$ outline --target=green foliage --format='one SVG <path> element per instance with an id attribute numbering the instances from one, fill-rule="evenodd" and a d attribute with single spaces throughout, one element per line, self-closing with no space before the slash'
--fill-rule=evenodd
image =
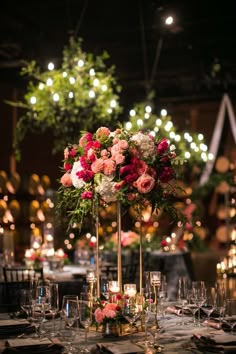
<path id="1" fill-rule="evenodd" d="M 107 67 L 105 61 L 108 57 L 107 53 L 96 57 L 91 54 L 83 52 L 81 48 L 81 40 L 76 40 L 71 38 L 68 46 L 64 49 L 63 54 L 62 63 L 60 68 L 43 72 L 39 69 L 35 61 L 27 64 L 22 70 L 21 74 L 30 78 L 24 98 L 23 102 L 7 102 L 10 104 L 21 108 L 26 111 L 22 115 L 17 123 L 16 136 L 16 149 L 20 150 L 20 145 L 28 131 L 42 133 L 48 130 L 52 131 L 53 141 L 53 153 L 61 152 L 62 147 L 70 143 L 76 143 L 78 140 L 78 135 L 81 130 L 95 130 L 102 125 L 114 125 L 118 116 L 121 111 L 118 101 L 118 94 L 121 88 L 117 84 L 114 74 L 114 67 Z"/>

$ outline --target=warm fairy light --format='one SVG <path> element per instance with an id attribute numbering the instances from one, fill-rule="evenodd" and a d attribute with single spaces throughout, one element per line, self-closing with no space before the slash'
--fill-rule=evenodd
<path id="1" fill-rule="evenodd" d="M 94 98 L 95 96 L 95 92 L 92 90 L 89 91 L 89 96 L 90 98 Z"/>
<path id="2" fill-rule="evenodd" d="M 51 86 L 53 85 L 53 80 L 50 78 L 48 78 L 46 82 L 46 85 L 50 87 Z"/>
<path id="3" fill-rule="evenodd" d="M 151 105 L 150 107 L 149 105 L 145 107 L 145 112 L 147 113 L 151 113 L 152 111 Z"/>
<path id="4" fill-rule="evenodd" d="M 69 244 L 65 247 L 69 250 L 71 250 L 73 246 L 70 244 Z"/>
<path id="5" fill-rule="evenodd" d="M 64 242 L 65 245 L 69 244 L 69 240 L 67 239 L 65 239 Z"/>
<path id="6" fill-rule="evenodd" d="M 164 128 L 167 132 L 169 132 L 173 126 L 173 124 L 170 120 L 169 123 L 168 121 Z"/>
<path id="7" fill-rule="evenodd" d="M 206 144 L 201 143 L 200 145 L 200 149 L 205 152 L 209 149 L 208 148 Z"/>
<path id="8" fill-rule="evenodd" d="M 93 81 L 93 85 L 94 87 L 98 87 L 99 85 L 99 81 L 96 77 Z"/>
<path id="9" fill-rule="evenodd" d="M 158 133 L 159 131 L 159 129 L 156 125 L 154 128 L 155 133 Z"/>
<path id="10" fill-rule="evenodd" d="M 189 159 L 191 156 L 190 152 L 186 151 L 184 155 L 185 157 L 185 158 Z"/>
<path id="11" fill-rule="evenodd" d="M 4 232 L 4 228 L 2 227 L 0 227 L 0 234 L 3 234 Z"/>
<path id="12" fill-rule="evenodd" d="M 39 86 L 39 90 L 43 90 L 45 85 L 42 83 L 40 83 Z"/>
<path id="13" fill-rule="evenodd" d="M 89 233 L 86 233 L 86 238 L 89 239 L 92 237 L 91 233 L 87 232 Z"/>
<path id="14" fill-rule="evenodd" d="M 166 109 L 162 109 L 160 113 L 162 117 L 166 117 L 167 115 L 167 110 Z"/>
<path id="15" fill-rule="evenodd" d="M 94 243 L 98 242 L 97 241 L 97 240 L 96 236 L 92 236 L 91 238 L 91 242 Z"/>
<path id="16" fill-rule="evenodd" d="M 81 59 L 79 59 L 77 64 L 78 64 L 79 67 L 83 67 L 84 65 L 84 61 Z"/>
<path id="17" fill-rule="evenodd" d="M 101 88 L 103 92 L 107 91 L 107 85 L 103 84 L 101 87 Z"/>
<path id="18" fill-rule="evenodd" d="M 141 118 L 137 120 L 137 124 L 140 128 L 143 124 L 143 120 Z"/>
<path id="19" fill-rule="evenodd" d="M 70 77 L 69 80 L 70 84 L 73 84 L 71 85 L 75 84 L 76 81 L 74 77 Z"/>
<path id="20" fill-rule="evenodd" d="M 172 16 L 168 16 L 165 20 L 165 24 L 169 26 L 170 25 L 173 23 L 173 17 Z"/>
<path id="21" fill-rule="evenodd" d="M 202 154 L 201 152 L 201 156 L 202 160 L 206 162 L 207 160 L 207 155 L 204 151 Z"/>
<path id="22" fill-rule="evenodd" d="M 202 141 L 204 138 L 203 134 L 198 134 L 198 140 Z"/>
<path id="23" fill-rule="evenodd" d="M 177 143 L 178 142 L 181 140 L 181 136 L 178 134 L 176 134 L 174 139 Z"/>
<path id="24" fill-rule="evenodd" d="M 150 118 L 150 114 L 149 113 L 145 113 L 144 116 L 145 119 L 149 119 Z"/>
<path id="25" fill-rule="evenodd" d="M 151 136 L 155 137 L 156 135 L 155 131 L 151 131 L 150 134 Z"/>
<path id="26" fill-rule="evenodd" d="M 75 238 L 75 234 L 74 233 L 70 233 L 69 236 L 70 239 L 74 239 Z"/>
<path id="27" fill-rule="evenodd" d="M 194 150 L 195 148 L 196 150 L 196 143 L 195 142 L 191 142 L 190 147 L 191 148 Z"/>
<path id="28" fill-rule="evenodd" d="M 131 111 L 130 109 L 129 115 L 132 117 L 134 117 L 136 114 L 135 110 L 133 108 Z"/>
<path id="29" fill-rule="evenodd" d="M 11 230 L 15 230 L 15 225 L 13 224 L 11 224 L 10 227 Z"/>
<path id="30" fill-rule="evenodd" d="M 208 159 L 210 160 L 214 160 L 214 155 L 211 153 L 208 154 Z"/>
<path id="31" fill-rule="evenodd" d="M 53 95 L 53 99 L 55 102 L 59 101 L 59 94 L 58 93 L 54 93 Z"/>
<path id="32" fill-rule="evenodd" d="M 112 113 L 112 109 L 110 108 L 108 108 L 107 111 L 110 115 Z"/>
<path id="33" fill-rule="evenodd" d="M 201 225 L 201 221 L 199 219 L 197 222 L 196 220 L 196 224 L 199 228 Z"/>
<path id="34" fill-rule="evenodd" d="M 112 99 L 114 100 L 111 100 L 110 105 L 110 107 L 115 108 L 117 104 L 116 100 Z"/>
<path id="35" fill-rule="evenodd" d="M 32 96 L 30 99 L 30 103 L 32 104 L 36 104 L 37 100 L 35 96 Z"/>
<path id="36" fill-rule="evenodd" d="M 62 73 L 63 78 L 66 78 L 68 76 L 67 72 L 63 72 L 63 75 Z"/>
<path id="37" fill-rule="evenodd" d="M 73 98 L 74 96 L 74 94 L 71 90 L 68 95 L 69 98 Z"/>
<path id="38" fill-rule="evenodd" d="M 92 67 L 89 72 L 90 76 L 94 76 L 95 75 L 95 71 Z"/>
<path id="39" fill-rule="evenodd" d="M 48 65 L 48 70 L 52 71 L 53 69 L 54 71 L 54 65 L 51 61 Z"/>
<path id="40" fill-rule="evenodd" d="M 156 121 L 156 125 L 159 126 L 163 125 L 162 124 L 162 122 L 160 118 L 159 117 Z"/>

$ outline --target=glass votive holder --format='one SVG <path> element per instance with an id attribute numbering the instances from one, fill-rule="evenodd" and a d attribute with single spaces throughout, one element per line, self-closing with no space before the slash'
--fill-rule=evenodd
<path id="1" fill-rule="evenodd" d="M 109 284 L 109 291 L 114 294 L 119 293 L 120 289 L 118 282 L 118 281 L 111 280 L 113 281 L 109 281 L 108 286 Z"/>
<path id="2" fill-rule="evenodd" d="M 159 271 L 151 271 L 150 274 L 150 279 L 151 285 L 155 287 L 156 286 L 160 286 L 161 282 L 161 272 Z"/>
<path id="3" fill-rule="evenodd" d="M 124 284 L 124 294 L 129 296 L 130 297 L 135 297 L 136 293 L 137 293 L 136 284 Z"/>
<path id="4" fill-rule="evenodd" d="M 95 272 L 93 269 L 88 269 L 86 273 L 86 281 L 89 283 L 94 283 L 96 281 Z"/>

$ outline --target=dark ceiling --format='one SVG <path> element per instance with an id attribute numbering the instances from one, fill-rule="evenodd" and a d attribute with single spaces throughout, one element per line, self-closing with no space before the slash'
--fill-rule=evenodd
<path id="1" fill-rule="evenodd" d="M 8 0 L 1 3 L 0 20 L 0 81 L 8 81 L 14 85 L 21 85 L 23 79 L 18 75 L 23 60 L 35 59 L 45 70 L 48 62 L 52 60 L 59 65 L 62 49 L 68 42 L 69 36 L 73 34 L 83 39 L 83 50 L 99 54 L 105 49 L 110 55 L 110 63 L 116 65 L 116 76 L 123 89 L 123 102 L 133 102 L 145 98 L 147 92 L 154 90 L 158 99 L 174 102 L 179 101 L 217 99 L 225 92 L 229 92 L 232 96 L 236 96 L 236 36 L 234 1 L 189 0 L 183 1 L 135 0 L 118 1 L 106 0 L 66 0 L 16 1 Z M 164 19 L 167 14 L 172 14 L 175 19 L 174 25 L 170 27 L 164 26 Z"/>

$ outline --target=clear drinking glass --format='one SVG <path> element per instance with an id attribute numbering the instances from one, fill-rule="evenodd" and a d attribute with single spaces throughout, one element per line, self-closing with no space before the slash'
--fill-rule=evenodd
<path id="1" fill-rule="evenodd" d="M 55 317 L 59 310 L 59 299 L 58 284 L 56 283 L 51 283 L 49 286 L 49 310 L 52 315 L 53 326 L 52 331 L 49 335 L 53 337 L 57 335 L 57 334 L 55 330 Z"/>
<path id="2" fill-rule="evenodd" d="M 216 309 L 219 314 L 220 324 L 222 323 L 222 319 L 223 319 L 226 307 L 226 296 L 224 284 L 223 282 L 218 282 L 215 284 L 216 294 Z"/>
<path id="3" fill-rule="evenodd" d="M 235 333 L 234 332 L 234 328 L 236 325 L 236 299 L 227 299 L 226 302 L 225 315 L 223 321 L 223 325 L 225 322 L 230 329 L 231 334 Z"/>
<path id="4" fill-rule="evenodd" d="M 205 282 L 203 281 L 195 281 L 193 282 L 192 282 L 193 300 L 196 305 L 198 308 L 198 326 L 201 326 L 200 316 L 200 312 L 201 308 L 205 302 L 206 300 L 206 293 Z"/>
<path id="5" fill-rule="evenodd" d="M 208 329 L 210 328 L 209 323 L 210 317 L 214 310 L 215 310 L 216 306 L 216 289 L 213 287 L 211 287 L 206 289 L 206 300 L 202 307 L 202 310 L 206 313 L 207 317 L 207 325 Z"/>
<path id="6" fill-rule="evenodd" d="M 177 302 L 181 309 L 181 320 L 180 325 L 184 325 L 185 324 L 183 319 L 184 315 L 184 307 L 186 306 L 187 302 L 187 278 L 185 277 L 180 277 L 178 281 L 177 299 Z"/>
<path id="7" fill-rule="evenodd" d="M 21 289 L 20 292 L 20 305 L 22 310 L 26 313 L 27 317 L 28 319 L 29 317 L 30 311 L 32 303 L 32 298 L 30 289 Z"/>
<path id="8" fill-rule="evenodd" d="M 66 329 L 69 329 L 69 335 L 66 336 L 67 340 L 67 346 L 68 354 L 73 353 L 74 349 L 71 343 L 73 335 L 72 327 L 73 327 L 77 320 L 79 315 L 79 305 L 78 296 L 74 295 L 65 295 L 64 297 L 63 295 L 62 308 L 61 315 L 64 320 Z"/>
<path id="9" fill-rule="evenodd" d="M 130 298 L 128 299 L 127 299 L 124 305 L 123 312 L 124 317 L 126 318 L 129 323 L 130 329 L 132 333 L 133 331 L 133 327 L 135 322 L 140 318 L 141 314 L 141 310 L 140 306 L 137 305 L 135 299 Z"/>
<path id="10" fill-rule="evenodd" d="M 89 328 L 92 322 L 92 303 L 89 294 L 85 293 L 81 293 L 80 295 L 79 308 L 79 320 L 81 324 L 84 328 L 85 332 L 85 343 L 84 347 L 80 350 L 80 352 L 85 353 L 89 353 L 90 351 L 87 346 L 88 346 L 88 334 Z"/>

